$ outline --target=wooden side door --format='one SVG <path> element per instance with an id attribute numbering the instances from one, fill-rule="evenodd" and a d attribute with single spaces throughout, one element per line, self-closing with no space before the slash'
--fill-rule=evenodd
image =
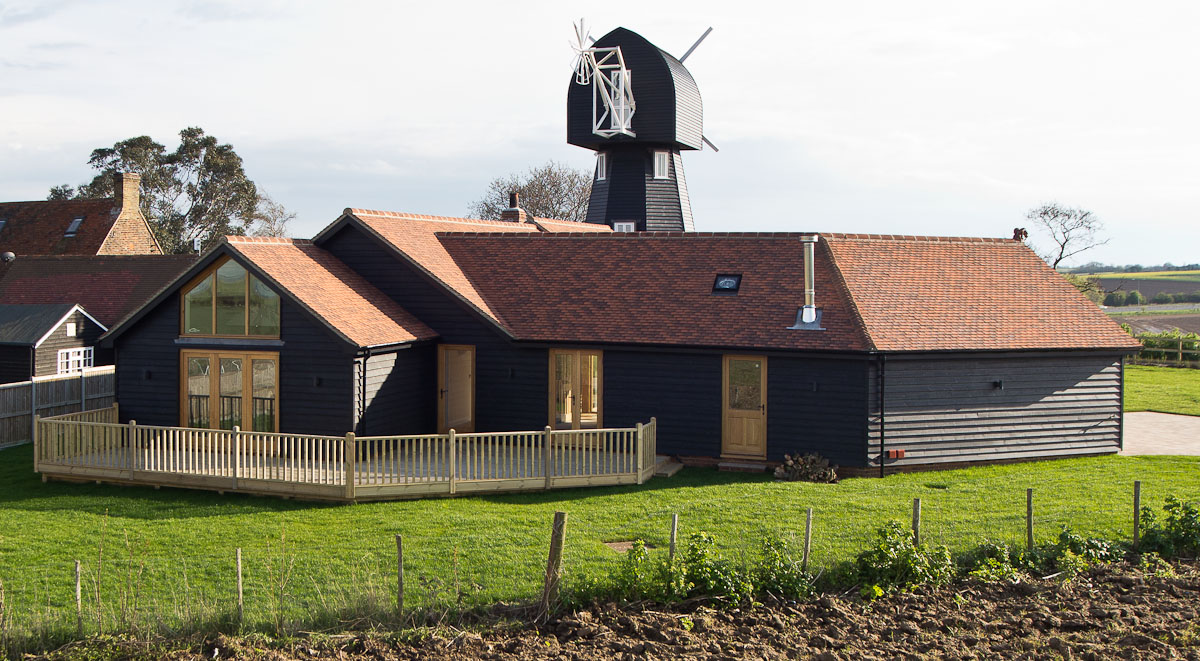
<path id="1" fill-rule="evenodd" d="M 767 360 L 765 356 L 725 355 L 723 365 L 723 432 L 722 455 L 760 459 L 766 457 L 766 444 Z"/>
<path id="2" fill-rule="evenodd" d="M 439 345 L 437 357 L 438 385 L 438 425 L 439 433 L 445 433 L 452 428 L 458 432 L 469 433 L 475 431 L 475 386 L 474 382 L 475 362 L 475 347 L 468 345 Z"/>

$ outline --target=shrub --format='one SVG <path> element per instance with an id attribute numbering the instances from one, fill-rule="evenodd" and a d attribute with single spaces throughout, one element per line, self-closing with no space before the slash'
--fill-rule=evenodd
<path id="1" fill-rule="evenodd" d="M 1163 506 L 1166 515 L 1161 522 L 1151 507 L 1142 507 L 1141 520 L 1143 528 L 1140 550 L 1154 552 L 1168 558 L 1184 555 L 1195 555 L 1200 552 L 1200 512 L 1195 505 L 1183 502 L 1171 494 Z"/>
<path id="2" fill-rule="evenodd" d="M 701 531 L 690 535 L 683 560 L 685 567 L 687 582 L 691 584 L 691 594 L 708 596 L 732 606 L 748 600 L 754 593 L 753 584 L 746 571 L 721 556 L 715 545 L 715 539 L 711 534 Z"/>
<path id="3" fill-rule="evenodd" d="M 1126 293 L 1122 291 L 1116 291 L 1107 293 L 1103 301 L 1104 305 L 1112 307 L 1121 306 L 1125 305 L 1127 297 Z"/>
<path id="4" fill-rule="evenodd" d="M 1186 302 L 1200 302 L 1200 290 L 1196 290 L 1186 295 Z"/>
<path id="5" fill-rule="evenodd" d="M 1157 292 L 1151 300 L 1152 303 L 1157 304 L 1166 304 L 1175 302 L 1174 295 L 1164 292 Z"/>
<path id="6" fill-rule="evenodd" d="M 1131 290 L 1126 297 L 1126 305 L 1144 305 L 1146 302 L 1146 298 L 1137 290 Z"/>
<path id="7" fill-rule="evenodd" d="M 785 454 L 783 463 L 774 470 L 775 479 L 787 481 L 801 481 L 821 483 L 836 483 L 838 478 L 836 472 L 837 467 L 819 455 L 810 453 L 802 455 L 796 454 Z"/>
<path id="8" fill-rule="evenodd" d="M 945 546 L 934 548 L 915 544 L 912 534 L 896 521 L 892 521 L 877 530 L 877 540 L 874 546 L 858 555 L 854 563 L 858 579 L 866 586 L 878 586 L 886 591 L 905 591 L 921 585 L 942 585 L 954 578 L 955 570 L 948 550 Z"/>
<path id="9" fill-rule="evenodd" d="M 803 570 L 801 563 L 791 556 L 785 543 L 781 540 L 768 538 L 764 543 L 762 557 L 753 572 L 754 586 L 760 594 L 769 595 L 779 598 L 799 600 L 810 598 L 814 592 L 814 586 L 812 576 Z"/>

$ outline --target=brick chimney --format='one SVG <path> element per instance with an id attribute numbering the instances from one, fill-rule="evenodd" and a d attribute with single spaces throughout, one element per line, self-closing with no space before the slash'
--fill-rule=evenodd
<path id="1" fill-rule="evenodd" d="M 519 192 L 510 192 L 509 197 L 509 208 L 502 211 L 500 216 L 502 221 L 518 223 L 527 222 L 528 218 L 528 214 L 519 206 Z"/>
<path id="2" fill-rule="evenodd" d="M 117 173 L 114 178 L 114 194 L 115 200 L 118 206 L 123 212 L 127 209 L 137 209 L 140 203 L 140 175 L 136 173 L 127 172 L 125 173 Z"/>

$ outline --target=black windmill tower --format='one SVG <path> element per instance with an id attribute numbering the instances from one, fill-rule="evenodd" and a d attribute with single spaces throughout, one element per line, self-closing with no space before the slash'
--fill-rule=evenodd
<path id="1" fill-rule="evenodd" d="M 608 225 L 619 231 L 694 231 L 694 225 L 680 152 L 687 150 L 700 150 L 707 141 L 703 136 L 702 103 L 698 87 L 682 62 L 711 31 L 711 27 L 679 60 L 628 29 L 618 27 L 592 44 L 581 28 L 577 28 L 579 58 L 568 92 L 567 142 L 598 152 L 586 222 Z"/>

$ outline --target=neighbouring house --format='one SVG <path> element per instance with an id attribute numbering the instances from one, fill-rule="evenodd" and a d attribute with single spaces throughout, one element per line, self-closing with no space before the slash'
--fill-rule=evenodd
<path id="1" fill-rule="evenodd" d="M 322 434 L 416 434 L 443 430 L 484 431 L 618 427 L 657 417 L 659 452 L 699 462 L 775 462 L 786 452 L 817 452 L 844 466 L 863 470 L 1116 452 L 1121 446 L 1122 357 L 1140 346 L 1021 243 L 1005 239 L 781 233 L 614 233 L 598 226 L 530 219 L 513 210 L 507 223 L 350 209 L 310 241 L 229 237 L 102 339 L 118 351 L 117 388 L 122 417 L 145 424 L 248 428 Z"/>
<path id="2" fill-rule="evenodd" d="M 23 305 L 0 304 L 0 383 L 28 381 L 31 377 L 75 373 L 94 365 L 94 350 L 98 338 L 108 329 L 80 306 L 69 304 L 45 304 Z"/>
<path id="3" fill-rule="evenodd" d="M 0 252 L 11 252 L 18 257 L 33 255 L 162 255 L 162 250 L 140 208 L 140 176 L 133 173 L 123 173 L 116 176 L 113 198 L 12 202 L 0 202 Z"/>

